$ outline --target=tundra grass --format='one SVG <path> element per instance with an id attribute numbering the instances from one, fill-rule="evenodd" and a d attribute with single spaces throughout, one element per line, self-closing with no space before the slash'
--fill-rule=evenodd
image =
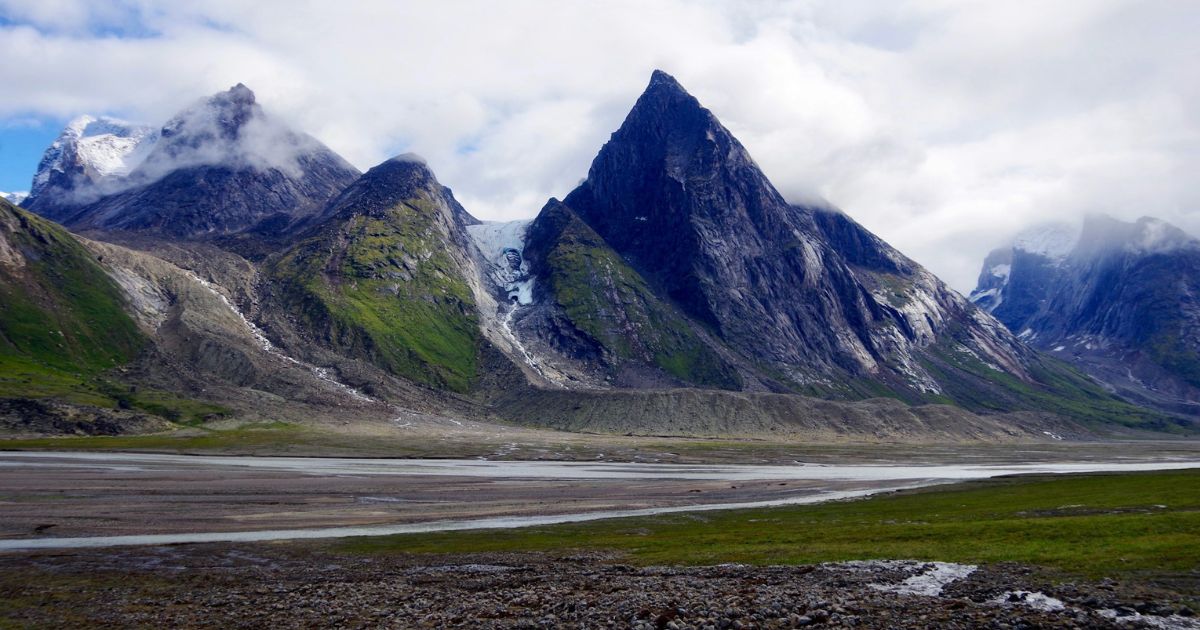
<path id="1" fill-rule="evenodd" d="M 830 561 L 907 558 L 968 563 L 1019 562 L 1083 577 L 1158 578 L 1181 579 L 1195 589 L 1200 579 L 1200 470 L 1146 473 L 1016 477 L 906 491 L 861 500 L 814 505 L 626 519 L 520 529 L 358 538 L 339 543 L 340 550 L 356 553 L 446 553 L 528 551 L 612 550 L 622 552 L 634 563 L 706 565 L 729 562 L 756 564 L 803 564 Z"/>

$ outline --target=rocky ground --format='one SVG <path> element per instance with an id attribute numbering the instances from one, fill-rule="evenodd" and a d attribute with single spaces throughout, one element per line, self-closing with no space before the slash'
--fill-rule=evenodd
<path id="1" fill-rule="evenodd" d="M 264 546 L 203 545 L 7 556 L 0 564 L 0 625 L 54 627 L 121 627 L 652 628 L 1122 628 L 1155 627 L 1200 628 L 1187 602 L 1165 590 L 1108 582 L 1060 582 L 1021 566 L 1003 564 L 978 567 L 912 561 L 847 563 L 784 567 L 717 566 L 709 567 L 635 567 L 621 564 L 618 557 L 596 555 L 557 557 L 529 554 L 494 554 L 465 556 L 345 555 L 325 545 L 289 543 Z"/>

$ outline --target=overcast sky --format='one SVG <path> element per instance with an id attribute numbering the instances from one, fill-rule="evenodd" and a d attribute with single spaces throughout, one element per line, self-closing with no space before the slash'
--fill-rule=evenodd
<path id="1" fill-rule="evenodd" d="M 484 220 L 532 217 L 549 196 L 563 197 L 585 175 L 592 156 L 621 121 L 656 67 L 673 74 L 736 134 L 785 196 L 795 201 L 822 196 L 965 293 L 972 288 L 984 254 L 1026 224 L 1096 211 L 1127 218 L 1153 214 L 1200 234 L 1200 3 L 1189 0 L 889 1 L 846 0 L 781 2 L 591 1 L 208 1 L 0 0 L 0 153 L 0 182 L 27 181 L 37 160 L 22 144 L 52 138 L 66 119 L 85 112 L 158 124 L 199 97 L 244 81 L 267 110 L 322 140 L 363 170 L 401 151 L 419 153 L 471 212 Z"/>

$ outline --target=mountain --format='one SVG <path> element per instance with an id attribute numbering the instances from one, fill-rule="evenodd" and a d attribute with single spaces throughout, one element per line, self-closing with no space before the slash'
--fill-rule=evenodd
<path id="1" fill-rule="evenodd" d="M 1091 214 L 1080 227 L 1060 225 L 1035 227 L 1022 233 L 1012 244 L 989 253 L 973 298 L 1030 344 L 1071 362 L 1127 398 L 1171 411 L 1200 413 L 1200 293 L 1200 242 L 1166 222 L 1146 217 L 1131 223 Z"/>
<path id="2" fill-rule="evenodd" d="M 44 153 L 33 180 L 26 207 L 49 218 L 60 221 L 73 211 L 120 187 L 119 182 L 128 175 L 144 160 L 159 137 L 157 129 L 112 118 L 83 115 L 72 120 Z"/>
<path id="3" fill-rule="evenodd" d="M 0 198 L 14 205 L 20 205 L 28 198 L 29 194 L 28 192 L 4 192 L 0 191 Z"/>
<path id="4" fill-rule="evenodd" d="M 551 200 L 526 230 L 520 251 L 534 280 L 531 305 L 515 303 L 505 317 L 526 359 L 548 380 L 565 387 L 707 387 L 737 390 L 787 392 L 852 399 L 886 395 L 912 402 L 954 402 L 978 410 L 1036 408 L 1058 395 L 1108 404 L 1111 399 L 1070 370 L 1029 350 L 999 323 L 837 209 L 789 204 L 767 179 L 743 147 L 718 120 L 670 76 L 658 70 L 622 124 L 592 162 L 587 179 L 561 201 Z"/>
<path id="5" fill-rule="evenodd" d="M 65 229 L 0 200 L 0 359 L 6 379 L 25 370 L 55 374 L 94 373 L 129 361 L 139 352 L 144 340 L 133 320 L 126 312 L 123 294 L 92 257 Z"/>
<path id="6" fill-rule="evenodd" d="M 87 251 L 62 227 L 0 200 L 0 426 L 7 428 L 48 428 L 37 419 L 46 416 L 58 431 L 73 431 L 98 424 L 72 421 L 37 399 L 56 398 L 94 407 L 116 404 L 107 382 L 96 379 L 99 375 L 136 359 L 148 342 L 127 310 L 127 301 L 122 291 Z M 102 415 L 99 432 L 116 431 L 119 424 L 157 426 L 141 417 L 123 417 L 115 412 Z"/>
<path id="7" fill-rule="evenodd" d="M 987 257 L 976 288 L 970 295 L 970 300 L 993 315 L 1016 332 L 1023 330 L 1018 326 L 1043 306 L 1048 295 L 1046 290 L 1074 248 L 1079 238 L 1078 227 L 1063 223 L 1049 223 L 1028 228 L 1017 235 L 1010 246 L 994 250 Z M 1013 275 L 1014 266 L 1020 272 Z"/>
<path id="8" fill-rule="evenodd" d="M 476 223 L 419 158 L 403 155 L 372 168 L 332 201 L 320 214 L 308 235 L 269 263 L 275 304 L 288 312 L 317 343 L 366 360 L 383 369 L 425 385 L 460 392 L 470 391 L 476 378 L 481 338 L 475 291 L 481 273 L 470 251 L 465 227 Z"/>
<path id="9" fill-rule="evenodd" d="M 17 317 L 10 339 L 76 339 L 120 353 L 95 359 L 83 350 L 33 354 L 41 346 L 11 342 L 16 358 L 59 369 L 34 398 L 0 391 L 0 425 L 7 400 L 57 400 L 74 408 L 40 412 L 55 427 L 64 418 L 135 414 L 187 424 L 232 414 L 245 421 L 355 417 L 389 424 L 403 411 L 621 433 L 850 435 L 908 439 L 925 434 L 954 439 L 1006 439 L 1087 433 L 1069 419 L 1170 429 L 1169 418 L 1125 404 L 1067 365 L 1030 349 L 999 322 L 834 207 L 788 204 L 731 134 L 669 75 L 657 71 L 619 129 L 600 150 L 583 182 L 561 200 L 550 199 L 533 220 L 483 224 L 469 214 L 419 157 L 399 155 L 360 175 L 314 140 L 269 119 L 241 84 L 188 109 L 126 155 L 127 173 L 70 179 L 76 188 L 44 188 L 36 205 L 89 237 L 83 238 L 18 209 L 6 256 L 51 275 L 0 277 L 3 290 L 44 310 Z M 63 269 L 87 268 L 90 297 L 72 303 L 75 283 Z M 85 192 L 99 196 L 78 206 L 52 207 L 57 194 L 75 203 Z M 87 339 L 130 331 L 132 341 Z"/>
<path id="10" fill-rule="evenodd" d="M 543 330 L 550 330 L 552 338 L 563 340 L 548 345 L 594 360 L 611 371 L 604 377 L 614 386 L 643 386 L 665 384 L 683 384 L 739 390 L 743 382 L 735 367 L 710 345 L 677 305 L 657 295 L 645 278 L 630 266 L 603 238 L 568 206 L 552 198 L 529 228 L 524 252 L 539 283 L 536 295 L 556 308 L 543 312 Z"/>
<path id="11" fill-rule="evenodd" d="M 72 229 L 150 233 L 179 238 L 218 237 L 255 228 L 271 234 L 315 212 L 354 180 L 359 172 L 313 137 L 292 130 L 263 111 L 251 90 L 240 84 L 180 112 L 155 133 L 110 122 L 94 121 L 77 130 L 71 126 L 47 152 L 35 178 L 29 208 L 43 215 L 58 220 Z"/>

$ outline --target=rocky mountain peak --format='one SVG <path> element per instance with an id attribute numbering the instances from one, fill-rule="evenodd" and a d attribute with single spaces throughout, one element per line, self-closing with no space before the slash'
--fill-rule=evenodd
<path id="1" fill-rule="evenodd" d="M 747 152 L 717 118 L 669 74 L 656 69 L 648 85 L 627 116 L 622 125 L 613 135 L 593 164 L 589 180 L 598 168 L 605 168 L 615 159 L 637 158 L 639 167 L 653 171 L 665 169 L 671 177 L 681 182 L 700 176 L 710 176 L 720 170 L 747 166 L 757 170 Z M 755 172 L 753 178 L 765 184 L 765 178 Z"/>
<path id="2" fill-rule="evenodd" d="M 693 323 L 727 355 L 709 363 L 723 366 L 728 357 L 740 355 L 746 362 L 741 373 L 754 375 L 759 366 L 770 365 L 769 387 L 807 387 L 858 396 L 853 380 L 879 382 L 912 396 L 949 395 L 954 379 L 936 377 L 926 367 L 950 346 L 1023 380 L 1028 379 L 1019 343 L 932 276 L 844 215 L 825 208 L 793 206 L 782 197 L 736 138 L 671 76 L 658 70 L 617 131 L 598 153 L 585 180 L 559 204 L 549 204 L 530 230 L 526 252 L 537 267 L 540 229 L 573 216 L 596 235 L 591 258 L 618 258 L 630 267 L 625 275 L 663 305 L 650 310 L 664 315 L 677 309 Z M 576 284 L 587 285 L 595 279 L 583 278 Z"/>
<path id="3" fill-rule="evenodd" d="M 44 153 L 32 182 L 27 207 L 57 220 L 64 218 L 58 211 L 64 208 L 73 208 L 92 201 L 113 188 L 144 160 L 158 139 L 158 131 L 154 128 L 104 116 L 81 115 L 71 120 Z"/>
<path id="4" fill-rule="evenodd" d="M 236 139 L 242 128 L 255 117 L 262 116 L 262 109 L 257 103 L 254 93 L 241 82 L 228 90 L 216 94 L 178 114 L 164 125 L 161 134 L 164 139 L 180 137 L 193 136 L 193 144 L 200 140 L 218 136 L 230 140 Z"/>
<path id="5" fill-rule="evenodd" d="M 422 197 L 434 198 L 440 195 L 442 186 L 422 158 L 412 153 L 393 157 L 371 168 L 339 195 L 322 214 L 319 221 L 338 215 L 349 213 L 360 214 L 376 214 L 390 210 L 401 203 Z M 473 218 L 465 223 L 475 223 Z"/>
<path id="6" fill-rule="evenodd" d="M 148 231 L 179 237 L 221 237 L 251 229 L 262 235 L 278 235 L 316 213 L 360 174 L 355 168 L 311 136 L 291 129 L 285 122 L 266 114 L 249 88 L 241 84 L 201 100 L 174 116 L 155 133 L 141 134 L 111 122 L 95 121 L 69 127 L 63 136 L 80 136 L 77 141 L 57 143 L 47 151 L 47 159 L 70 168 L 43 168 L 56 194 L 36 194 L 28 208 L 78 230 L 123 231 Z M 72 155 L 90 156 L 83 168 L 75 165 Z M 86 168 L 86 164 L 103 164 L 108 169 Z"/>

